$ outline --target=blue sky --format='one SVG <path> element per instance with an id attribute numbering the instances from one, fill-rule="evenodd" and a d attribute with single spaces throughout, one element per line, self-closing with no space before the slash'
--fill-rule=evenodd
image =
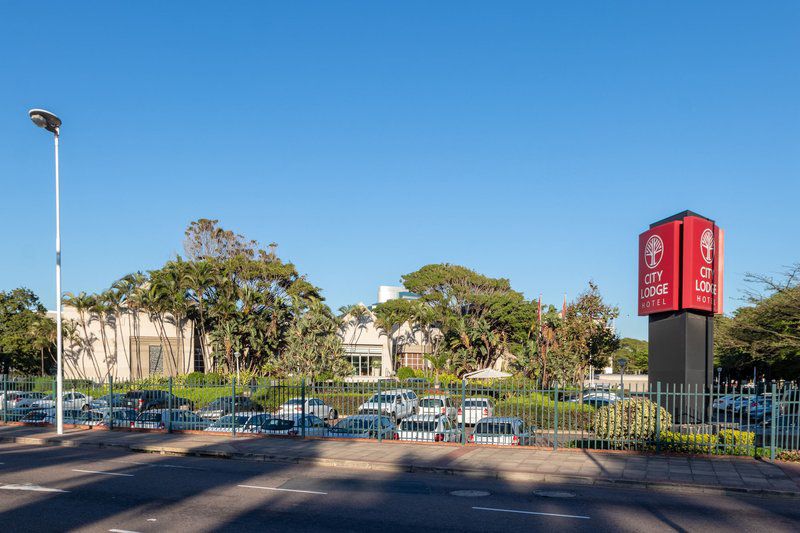
<path id="1" fill-rule="evenodd" d="M 201 3 L 23 3 L 0 7 L 0 184 L 3 195 L 0 240 L 0 289 L 29 286 L 51 307 L 54 301 L 52 148 L 49 137 L 29 123 L 26 110 L 45 106 L 62 116 L 63 289 L 98 291 L 129 271 L 153 269 L 181 250 L 183 231 L 190 221 L 204 216 L 264 243 L 277 242 L 281 254 L 320 286 L 332 307 L 375 299 L 378 285 L 398 283 L 400 276 L 430 262 L 460 263 L 489 275 L 506 277 L 527 296 L 559 304 L 565 291 L 571 299 L 593 279 L 622 314 L 617 326 L 623 335 L 645 338 L 647 319 L 636 317 L 636 237 L 651 222 L 688 208 L 713 218 L 726 230 L 726 310 L 737 307 L 745 272 L 774 272 L 800 259 L 799 173 L 800 169 L 800 3 L 687 2 L 645 6 L 640 2 L 483 3 L 379 2 Z"/>

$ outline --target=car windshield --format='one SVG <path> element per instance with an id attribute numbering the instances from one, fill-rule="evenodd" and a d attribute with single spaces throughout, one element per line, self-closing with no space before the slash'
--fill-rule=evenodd
<path id="1" fill-rule="evenodd" d="M 513 434 L 512 425 L 507 422 L 484 422 L 478 424 L 475 430 L 475 434 L 496 435 L 509 435 Z"/>
<path id="2" fill-rule="evenodd" d="M 390 403 L 395 401 L 395 395 L 380 394 L 382 395 L 375 394 L 368 402 L 383 403 Z"/>
<path id="3" fill-rule="evenodd" d="M 482 407 L 486 406 L 486 400 L 465 400 L 464 402 L 464 406 L 467 407 Z"/>
<path id="4" fill-rule="evenodd" d="M 301 399 L 292 399 L 288 401 L 287 400 L 286 405 L 301 405 L 303 404 L 303 400 Z"/>
<path id="5" fill-rule="evenodd" d="M 425 398 L 420 401 L 420 407 L 440 407 L 444 403 L 442 399 L 432 398 Z"/>
<path id="6" fill-rule="evenodd" d="M 414 421 L 404 420 L 401 424 L 401 431 L 422 432 L 431 432 L 435 431 L 436 427 L 436 421 Z"/>

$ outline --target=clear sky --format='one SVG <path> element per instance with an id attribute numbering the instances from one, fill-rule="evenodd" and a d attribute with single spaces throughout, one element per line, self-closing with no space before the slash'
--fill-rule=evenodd
<path id="1" fill-rule="evenodd" d="M 527 296 L 559 304 L 565 291 L 571 299 L 593 278 L 608 301 L 621 307 L 620 333 L 645 338 L 647 319 L 636 317 L 636 237 L 651 222 L 688 208 L 710 217 L 726 229 L 726 310 L 737 307 L 745 272 L 774 272 L 800 259 L 800 2 L 672 2 L 668 3 L 538 2 L 259 2 L 243 2 L 5 3 L 0 8 L 0 171 L 2 230 L 0 234 L 0 290 L 26 285 L 54 306 L 52 140 L 28 121 L 27 109 L 42 106 L 62 116 L 63 290 L 99 291 L 127 272 L 155 268 L 181 250 L 183 231 L 190 221 L 204 216 L 266 244 L 276 240 L 281 255 L 322 288 L 331 306 L 375 301 L 378 285 L 398 283 L 400 276 L 433 261 L 463 264 L 488 275 L 506 277 Z"/>

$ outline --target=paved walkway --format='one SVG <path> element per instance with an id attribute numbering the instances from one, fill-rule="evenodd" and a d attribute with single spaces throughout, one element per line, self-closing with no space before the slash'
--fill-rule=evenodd
<path id="1" fill-rule="evenodd" d="M 203 456 L 271 462 L 286 462 L 345 468 L 411 472 L 417 471 L 524 481 L 637 486 L 657 490 L 708 492 L 739 492 L 800 497 L 800 470 L 797 465 L 786 463 L 771 463 L 750 458 L 722 457 L 659 456 L 625 452 L 608 452 L 573 450 L 502 449 L 497 447 L 419 444 L 371 441 L 269 438 L 249 436 L 236 437 L 190 433 L 161 433 L 68 429 L 59 437 L 53 429 L 0 424 L 0 441 L 37 445 L 79 446 L 121 448 L 133 451 Z"/>

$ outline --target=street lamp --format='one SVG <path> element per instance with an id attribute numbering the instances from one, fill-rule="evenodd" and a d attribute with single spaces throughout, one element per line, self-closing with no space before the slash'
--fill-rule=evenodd
<path id="1" fill-rule="evenodd" d="M 34 124 L 54 134 L 55 160 L 55 201 L 56 223 L 56 288 L 57 344 L 56 405 L 56 412 L 57 434 L 63 435 L 63 370 L 62 363 L 63 355 L 62 332 L 61 257 L 60 218 L 59 154 L 59 133 L 62 122 L 57 116 L 50 112 L 42 109 L 30 109 L 29 116 Z"/>
<path id="2" fill-rule="evenodd" d="M 624 370 L 628 361 L 626 357 L 621 357 L 617 360 L 620 371 L 620 395 L 623 400 L 624 398 Z"/>

